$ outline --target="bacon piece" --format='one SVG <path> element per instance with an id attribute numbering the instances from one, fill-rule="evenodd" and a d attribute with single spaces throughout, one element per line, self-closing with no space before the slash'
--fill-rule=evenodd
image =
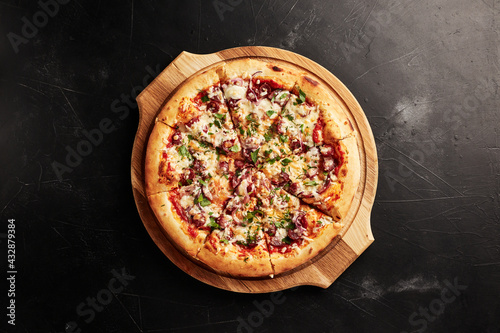
<path id="1" fill-rule="evenodd" d="M 284 244 L 281 239 L 280 239 L 276 237 L 272 237 L 270 241 L 270 243 L 272 246 L 279 247 L 283 245 L 284 245 Z"/>
<path id="2" fill-rule="evenodd" d="M 233 99 L 231 98 L 227 100 L 227 103 L 230 108 L 234 109 L 236 108 L 238 103 L 241 100 L 239 99 Z"/>
<path id="3" fill-rule="evenodd" d="M 218 218 L 217 222 L 220 227 L 224 229 L 225 228 L 229 227 L 231 224 L 231 220 L 228 215 L 224 214 L 223 214 Z"/>
<path id="4" fill-rule="evenodd" d="M 219 111 L 220 107 L 219 103 L 217 101 L 211 100 L 207 105 L 207 110 L 213 113 L 215 113 Z"/>
<path id="5" fill-rule="evenodd" d="M 219 167 L 224 174 L 228 173 L 229 169 L 229 165 L 228 162 L 224 161 L 220 162 L 219 163 Z"/>
<path id="6" fill-rule="evenodd" d="M 171 142 L 175 145 L 181 145 L 182 143 L 182 134 L 178 131 L 176 131 L 172 136 Z"/>
<path id="7" fill-rule="evenodd" d="M 313 130 L 313 141 L 317 144 L 319 144 L 323 142 L 323 124 L 320 118 L 318 121 L 314 129 Z"/>
<path id="8" fill-rule="evenodd" d="M 199 121 L 199 117 L 195 117 L 193 118 L 185 124 L 187 126 L 185 127 L 190 127 L 195 123 Z"/>
<path id="9" fill-rule="evenodd" d="M 336 165 L 334 158 L 331 156 L 325 156 L 323 159 L 322 167 L 325 172 L 329 172 L 335 169 Z"/>
<path id="10" fill-rule="evenodd" d="M 281 172 L 279 175 L 278 180 L 273 181 L 273 184 L 278 186 L 282 186 L 290 181 L 290 177 L 286 172 L 282 171 Z"/>
<path id="11" fill-rule="evenodd" d="M 306 174 L 308 178 L 312 178 L 316 176 L 317 175 L 319 171 L 318 168 L 311 168 L 307 170 Z"/>

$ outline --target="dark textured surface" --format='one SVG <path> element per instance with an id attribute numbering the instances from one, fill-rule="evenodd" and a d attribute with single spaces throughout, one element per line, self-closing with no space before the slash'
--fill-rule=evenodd
<path id="1" fill-rule="evenodd" d="M 498 332 L 500 324 L 500 173 L 499 24 L 500 4 L 498 0 L 378 1 L 248 1 L 236 0 L 206 1 L 69 1 L 15 51 L 7 36 L 10 32 L 22 36 L 23 16 L 30 22 L 40 9 L 33 0 L 1 0 L 0 7 L 0 142 L 2 154 L 0 170 L 1 270 L 6 273 L 7 219 L 16 219 L 17 242 L 16 327 L 10 326 L 2 309 L 0 331 L 17 332 L 163 332 L 307 332 L 396 332 L 407 331 L 450 332 Z M 242 45 L 265 45 L 289 49 L 310 58 L 333 72 L 356 95 L 372 126 L 379 154 L 380 178 L 371 222 L 376 242 L 329 288 L 302 287 L 276 295 L 244 295 L 222 291 L 198 282 L 175 267 L 154 245 L 137 215 L 130 184 L 130 155 L 138 119 L 136 104 L 125 102 L 135 86 L 138 91 L 149 73 L 164 68 L 183 50 L 205 54 Z M 113 129 L 89 153 L 59 179 L 53 167 L 54 160 L 64 165 L 68 147 L 75 150 L 85 138 L 83 131 L 92 131 L 107 117 Z M 123 291 L 112 273 L 123 269 L 136 278 L 126 281 Z M 90 312 L 87 302 L 98 295 L 107 304 Z M 110 281 L 115 283 L 115 296 L 104 290 Z M 67 323 L 74 321 L 79 328 L 74 330 Z M 453 291 L 449 284 L 464 286 Z M 0 292 L 4 301 L 8 286 Z"/>

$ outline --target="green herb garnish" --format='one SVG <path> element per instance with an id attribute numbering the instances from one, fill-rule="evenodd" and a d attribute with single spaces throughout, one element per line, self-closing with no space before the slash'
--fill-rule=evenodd
<path id="1" fill-rule="evenodd" d="M 251 158 L 254 163 L 256 163 L 258 156 L 258 155 L 260 148 L 258 148 L 258 149 L 252 152 L 251 154 Z"/>

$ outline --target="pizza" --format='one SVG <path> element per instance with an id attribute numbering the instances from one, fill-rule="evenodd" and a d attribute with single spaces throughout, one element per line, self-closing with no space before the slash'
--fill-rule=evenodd
<path id="1" fill-rule="evenodd" d="M 148 200 L 161 228 L 177 249 L 216 273 L 239 278 L 273 277 L 292 270 L 309 262 L 326 248 L 339 235 L 358 187 L 360 176 L 360 164 L 356 132 L 344 111 L 345 107 L 335 93 L 311 73 L 293 65 L 248 58 L 242 58 L 220 64 L 198 73 L 185 81 L 161 107 L 148 141 L 145 162 L 145 187 Z"/>

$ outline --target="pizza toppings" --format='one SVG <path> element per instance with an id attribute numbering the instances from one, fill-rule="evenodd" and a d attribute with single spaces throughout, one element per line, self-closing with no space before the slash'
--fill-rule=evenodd
<path id="1" fill-rule="evenodd" d="M 282 262 L 297 260 L 296 267 L 323 249 L 316 247 L 315 238 L 321 235 L 331 240 L 342 227 L 332 219 L 339 216 L 329 206 L 340 198 L 347 173 L 347 154 L 341 140 L 331 140 L 329 123 L 322 108 L 327 104 L 319 104 L 314 90 L 308 89 L 302 77 L 292 76 L 287 68 L 266 65 L 260 68 L 243 71 L 237 66 L 219 69 L 206 75 L 212 75 L 213 83 L 207 87 L 198 87 L 191 93 L 181 89 L 185 95 L 172 97 L 157 119 L 171 127 L 154 157 L 155 169 L 147 168 L 158 183 L 167 184 L 168 204 L 153 207 L 159 220 L 165 214 L 170 217 L 161 220 L 171 228 L 180 227 L 184 236 L 199 243 L 193 256 L 218 270 L 236 276 L 264 276 L 289 270 L 291 266 Z M 167 232 L 178 235 L 166 227 Z M 148 197 L 155 195 L 148 191 Z"/>

